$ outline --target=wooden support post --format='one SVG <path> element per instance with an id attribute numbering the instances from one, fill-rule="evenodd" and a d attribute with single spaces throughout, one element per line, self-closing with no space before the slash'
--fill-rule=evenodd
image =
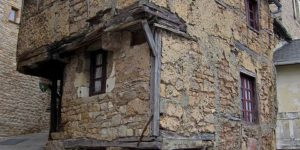
<path id="1" fill-rule="evenodd" d="M 153 56 L 156 57 L 157 55 L 157 48 L 156 43 L 155 43 L 153 34 L 147 21 L 148 20 L 143 20 L 142 23 L 143 28 L 146 35 L 146 38 L 149 45 L 152 51 Z"/>
<path id="2" fill-rule="evenodd" d="M 52 79 L 51 92 L 51 112 L 50 116 L 51 114 L 50 133 L 55 132 L 56 132 L 57 128 L 58 117 L 57 112 L 58 111 L 57 108 L 57 81 L 56 79 Z"/>
<path id="3" fill-rule="evenodd" d="M 160 82 L 161 64 L 161 36 L 159 31 L 157 29 L 155 32 L 155 37 L 156 49 L 157 55 L 154 60 L 154 74 L 153 78 L 154 85 L 153 90 L 154 95 L 153 104 L 153 130 L 152 132 L 153 136 L 159 136 L 159 126 L 160 108 Z"/>
<path id="4" fill-rule="evenodd" d="M 160 32 L 154 30 L 155 34 L 153 34 L 147 21 L 142 21 L 142 25 L 149 45 L 152 51 L 151 60 L 151 73 L 150 86 L 150 90 L 151 110 L 152 110 L 153 120 L 151 124 L 151 132 L 152 136 L 159 136 L 159 125 L 160 105 L 160 78 L 161 58 L 161 41 Z"/>

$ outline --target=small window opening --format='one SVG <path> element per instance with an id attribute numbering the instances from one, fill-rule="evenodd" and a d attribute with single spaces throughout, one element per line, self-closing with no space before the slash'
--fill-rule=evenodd
<path id="1" fill-rule="evenodd" d="M 19 11 L 17 8 L 13 7 L 12 7 L 10 11 L 8 19 L 9 19 L 9 21 L 16 23 L 17 23 L 17 19 L 19 14 L 18 15 Z"/>
<path id="2" fill-rule="evenodd" d="M 106 77 L 107 59 L 107 52 L 103 51 L 99 51 L 101 52 L 92 53 L 91 57 L 91 61 L 90 80 L 90 96 L 105 93 L 106 89 Z"/>

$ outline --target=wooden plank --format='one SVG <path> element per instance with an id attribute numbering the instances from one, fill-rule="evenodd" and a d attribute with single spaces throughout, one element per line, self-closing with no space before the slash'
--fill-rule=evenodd
<path id="1" fill-rule="evenodd" d="M 44 45 L 46 46 L 42 46 L 36 49 L 30 50 L 26 50 L 26 52 L 18 56 L 17 57 L 18 61 L 24 61 L 32 58 L 33 57 L 37 57 L 38 55 L 42 55 L 48 52 L 49 46 L 50 45 Z"/>
<path id="2" fill-rule="evenodd" d="M 154 25 L 155 27 L 169 31 L 175 34 L 190 40 L 197 41 L 197 40 L 191 37 L 191 36 L 184 32 L 171 28 L 167 26 L 156 23 L 154 23 Z"/>
<path id="3" fill-rule="evenodd" d="M 154 39 L 154 37 L 149 25 L 147 20 L 143 20 L 142 23 L 143 28 L 146 35 L 146 38 L 150 47 L 152 51 L 153 56 L 155 57 L 157 56 L 156 45 Z"/>
<path id="4" fill-rule="evenodd" d="M 51 114 L 50 112 L 51 118 L 50 129 L 50 133 L 56 132 L 57 130 L 58 125 L 57 123 L 58 119 L 57 112 L 58 111 L 57 108 L 57 81 L 56 79 L 52 79 L 51 92 Z M 51 140 L 51 135 L 50 138 Z"/>
<path id="5" fill-rule="evenodd" d="M 141 20 L 135 20 L 133 21 L 124 23 L 110 26 L 108 28 L 104 29 L 104 32 L 108 32 L 117 31 L 123 30 L 132 26 L 136 26 L 136 25 L 141 23 L 143 21 Z"/>
<path id="6" fill-rule="evenodd" d="M 153 119 L 153 115 L 151 115 L 151 116 L 143 130 L 137 145 L 139 148 L 139 146 L 143 139 L 145 133 L 149 125 L 152 121 Z"/>
<path id="7" fill-rule="evenodd" d="M 152 135 L 155 136 L 159 136 L 159 132 L 160 108 L 160 81 L 161 63 L 161 48 L 162 50 L 161 43 L 161 36 L 160 32 L 156 30 L 155 33 L 155 39 L 157 56 L 154 58 L 153 75 L 154 73 L 153 80 L 153 89 L 151 90 L 155 90 L 153 92 L 153 120 Z"/>
<path id="8" fill-rule="evenodd" d="M 166 139 L 173 140 L 181 140 L 198 141 L 198 140 L 205 141 L 214 141 L 215 139 L 216 138 L 214 133 L 202 133 L 194 134 L 193 136 L 193 134 L 188 137 L 180 135 L 176 133 L 169 131 L 162 130 L 161 132 L 161 136 Z"/>
<path id="9" fill-rule="evenodd" d="M 112 141 L 104 141 L 89 139 L 85 139 L 81 138 L 83 139 L 77 139 L 67 140 L 63 141 L 63 144 L 64 148 L 68 149 L 77 148 L 90 148 L 109 147 L 120 147 L 129 148 L 148 149 L 160 149 L 161 147 L 161 142 L 154 141 L 152 142 L 141 142 L 139 146 L 137 146 L 138 142 L 130 142 L 124 141 L 126 142 L 116 140 Z"/>
<path id="10" fill-rule="evenodd" d="M 123 142 L 138 142 L 140 139 L 140 137 L 123 137 L 125 138 L 120 138 L 114 141 Z M 157 141 L 161 141 L 161 138 L 159 137 L 153 137 L 145 136 L 147 137 L 143 137 L 142 142 L 148 142 Z"/>

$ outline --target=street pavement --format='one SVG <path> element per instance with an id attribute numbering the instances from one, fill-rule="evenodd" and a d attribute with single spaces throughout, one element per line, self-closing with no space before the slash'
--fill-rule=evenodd
<path id="1" fill-rule="evenodd" d="M 0 138 L 0 150 L 43 150 L 47 142 L 48 138 L 48 132 L 44 131 L 45 132 L 31 134 L 19 136 L 11 137 Z"/>

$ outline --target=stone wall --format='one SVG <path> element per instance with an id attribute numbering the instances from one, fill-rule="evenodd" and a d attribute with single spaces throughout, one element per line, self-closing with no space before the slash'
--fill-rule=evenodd
<path id="1" fill-rule="evenodd" d="M 25 0 L 24 5 L 24 14 L 21 21 L 22 25 L 20 32 L 18 48 L 18 55 L 24 54 L 24 53 L 36 48 L 58 41 L 62 40 L 68 36 L 75 36 L 87 31 L 88 22 L 86 20 L 94 16 L 97 12 L 102 11 L 113 8 L 114 9 L 120 9 L 132 4 L 138 0 Z"/>
<path id="2" fill-rule="evenodd" d="M 34 77 L 26 76 L 21 74 L 16 71 L 16 57 L 17 41 L 19 26 L 18 24 L 8 21 L 8 17 L 12 6 L 18 9 L 21 9 L 21 1 L 17 0 L 14 1 L 10 0 L 1 0 L 0 3 L 0 68 L 0 114 L 0 137 L 4 136 L 8 136 L 24 134 L 28 133 L 37 132 L 43 129 L 47 129 L 49 121 L 49 113 L 45 111 L 49 107 L 49 102 L 48 93 L 41 93 L 39 86 L 39 79 Z"/>
<path id="3" fill-rule="evenodd" d="M 79 50 L 80 51 L 71 57 L 65 69 L 63 94 L 62 103 L 62 123 L 63 127 L 62 132 L 52 134 L 54 139 L 65 139 L 88 138 L 109 141 L 124 137 L 137 137 L 141 135 L 150 117 L 149 91 L 150 69 L 150 51 L 146 43 L 134 46 L 130 46 L 131 38 L 131 34 L 125 32 L 119 35 L 121 38 L 120 49 L 116 51 L 109 51 L 108 54 L 107 80 L 106 93 L 94 96 L 89 96 L 88 91 L 83 89 L 89 89 L 90 77 L 90 63 L 91 51 L 99 50 L 90 45 L 90 48 Z M 147 130 L 144 136 L 147 136 L 149 132 Z"/>
<path id="4" fill-rule="evenodd" d="M 200 1 L 190 0 L 151 0 L 151 2 L 171 10 L 186 22 L 188 39 L 162 30 L 162 49 L 160 95 L 160 134 L 162 138 L 162 149 L 213 147 L 217 149 L 275 149 L 275 130 L 277 107 L 275 88 L 275 75 L 272 60 L 274 46 L 277 42 L 273 32 L 273 21 L 267 1 L 260 0 L 260 31 L 253 31 L 247 25 L 244 1 L 236 0 L 204 0 Z M 134 136 L 140 136 L 142 130 L 150 116 L 149 99 L 149 80 L 150 70 L 149 49 L 147 44 L 130 47 L 130 34 L 125 32 L 116 37 L 122 37 L 119 49 L 109 53 L 108 90 L 106 94 L 90 97 L 80 91 L 88 88 L 89 82 L 89 48 L 80 50 L 68 60 L 65 72 L 62 116 L 63 132 L 53 134 L 54 139 L 71 139 L 85 137 L 101 140 L 112 140 L 119 137 Z M 102 14 L 103 20 L 109 18 L 120 9 L 132 4 L 135 0 L 117 0 L 111 1 L 91 0 L 87 1 L 81 0 L 46 0 L 43 4 L 29 3 L 25 11 L 29 11 L 22 23 L 20 38 L 19 54 L 25 53 L 41 46 L 53 43 L 69 36 L 75 36 L 90 29 L 85 21 L 89 18 L 94 16 L 98 11 L 102 12 L 109 9 L 110 13 Z M 255 76 L 259 116 L 259 124 L 250 124 L 242 121 L 241 112 L 240 85 L 240 76 L 241 70 Z M 34 7 L 38 7 L 36 15 L 33 11 Z M 45 31 L 41 34 L 35 35 L 41 31 Z M 66 8 L 62 12 L 60 8 Z"/>
<path id="5" fill-rule="evenodd" d="M 187 139 L 179 142 L 173 136 L 164 136 L 167 141 L 172 140 L 176 141 L 163 147 L 166 149 L 193 147 L 197 145 L 206 145 L 201 140 L 190 142 L 196 138 L 202 139 L 205 134 L 211 133 L 215 134 L 215 140 L 214 147 L 217 149 L 249 149 L 256 147 L 259 149 L 275 149 L 275 130 L 277 106 L 275 88 L 275 77 L 274 68 L 272 62 L 272 53 L 276 40 L 273 33 L 273 28 L 271 15 L 269 12 L 269 7 L 267 1 L 260 1 L 260 31 L 256 32 L 247 27 L 244 2 L 239 0 L 228 1 L 226 0 L 183 1 L 156 1 L 162 6 L 167 7 L 185 20 L 188 27 L 188 34 L 192 36 L 195 41 L 190 40 L 166 33 L 163 33 L 161 85 L 161 110 L 162 114 L 160 120 L 161 132 L 166 132 L 167 135 L 175 135 L 180 137 L 180 139 Z M 245 70 L 256 77 L 256 86 L 257 98 L 259 109 L 259 123 L 251 125 L 241 121 L 240 76 L 240 70 Z"/>

